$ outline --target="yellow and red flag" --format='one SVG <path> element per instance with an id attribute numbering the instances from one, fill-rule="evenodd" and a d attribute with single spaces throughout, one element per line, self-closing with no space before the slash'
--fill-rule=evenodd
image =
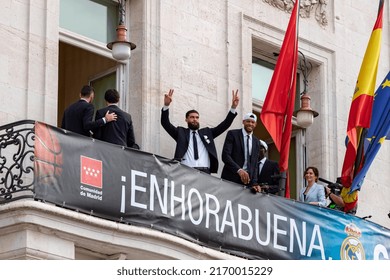
<path id="1" fill-rule="evenodd" d="M 298 28 L 299 6 L 299 0 L 295 2 L 281 49 L 264 103 L 260 116 L 260 118 L 271 136 L 277 149 L 280 153 L 279 167 L 281 173 L 286 173 L 288 169 L 288 161 L 292 128 L 292 117 L 294 106 L 296 91 L 296 80 L 298 49 Z M 285 196 L 289 198 L 290 196 L 288 181 L 287 178 Z"/>
<path id="2" fill-rule="evenodd" d="M 363 160 L 363 154 L 364 136 L 362 136 L 366 128 L 370 126 L 374 96 L 379 58 L 381 45 L 383 18 L 383 8 L 384 0 L 380 0 L 378 14 L 363 60 L 358 77 L 350 109 L 347 127 L 347 133 L 348 141 L 342 171 L 341 179 L 344 187 L 348 188 L 350 187 L 355 176 L 362 166 Z M 356 200 L 354 204 L 356 204 L 357 198 L 356 194 Z"/>

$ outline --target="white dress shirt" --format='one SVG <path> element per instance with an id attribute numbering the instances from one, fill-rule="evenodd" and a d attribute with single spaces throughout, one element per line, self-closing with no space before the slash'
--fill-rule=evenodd
<path id="1" fill-rule="evenodd" d="M 182 164 L 186 165 L 190 167 L 203 167 L 210 168 L 210 160 L 208 152 L 205 146 L 201 140 L 198 131 L 196 130 L 195 136 L 197 141 L 198 153 L 199 157 L 196 161 L 194 157 L 193 139 L 192 134 L 193 136 L 193 130 L 190 130 L 189 144 L 188 147 L 187 151 L 184 156 L 182 161 Z"/>
<path id="2" fill-rule="evenodd" d="M 243 165 L 242 169 L 247 170 L 247 157 L 248 153 L 247 149 L 247 137 L 249 134 L 249 155 L 251 155 L 252 145 L 252 133 L 247 133 L 243 127 L 242 129 L 243 136 L 244 142 L 244 153 L 245 157 L 244 166 Z"/>

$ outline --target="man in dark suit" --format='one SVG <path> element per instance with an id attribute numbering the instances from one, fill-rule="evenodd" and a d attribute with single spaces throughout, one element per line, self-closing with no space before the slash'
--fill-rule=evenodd
<path id="1" fill-rule="evenodd" d="M 225 164 L 222 173 L 221 178 L 243 185 L 251 187 L 257 186 L 257 166 L 259 150 L 259 140 L 253 135 L 253 131 L 256 126 L 257 119 L 256 115 L 252 113 L 247 113 L 243 119 L 243 128 L 228 131 L 224 144 L 222 154 L 222 159 Z"/>
<path id="2" fill-rule="evenodd" d="M 91 136 L 92 132 L 99 127 L 104 126 L 107 122 L 115 121 L 117 117 L 115 113 L 110 113 L 107 111 L 105 115 L 101 118 L 93 120 L 94 112 L 94 106 L 91 104 L 94 98 L 94 91 L 93 87 L 87 85 L 82 87 L 80 94 L 80 100 L 70 105 L 64 112 L 62 120 L 61 128 L 80 134 L 86 136 Z"/>
<path id="3" fill-rule="evenodd" d="M 225 119 L 217 126 L 213 128 L 206 127 L 199 129 L 199 113 L 195 110 L 191 110 L 187 112 L 185 121 L 187 122 L 188 128 L 181 127 L 172 125 L 169 119 L 169 106 L 172 101 L 173 89 L 170 89 L 168 94 L 165 94 L 164 99 L 164 106 L 161 112 L 161 124 L 170 136 L 177 142 L 174 157 L 177 160 L 188 166 L 198 169 L 209 174 L 218 172 L 218 158 L 216 149 L 214 139 L 220 135 L 229 128 L 237 114 L 235 110 L 239 102 L 238 91 L 232 93 L 232 102 L 231 109 Z"/>
<path id="4" fill-rule="evenodd" d="M 254 191 L 275 194 L 277 194 L 279 190 L 279 173 L 280 175 L 278 163 L 275 161 L 270 160 L 266 158 L 266 154 L 268 150 L 268 146 L 263 140 L 259 140 L 260 144 L 260 148 L 258 168 L 258 180 L 259 186 Z"/>
<path id="5" fill-rule="evenodd" d="M 131 115 L 124 111 L 119 108 L 118 105 L 120 97 L 118 91 L 115 89 L 108 89 L 105 93 L 105 99 L 107 107 L 100 109 L 96 112 L 96 119 L 100 118 L 108 112 L 113 112 L 117 114 L 117 119 L 115 122 L 111 122 L 101 127 L 97 130 L 95 135 L 96 139 L 123 146 L 139 149 L 138 145 L 135 143 L 135 139 Z"/>

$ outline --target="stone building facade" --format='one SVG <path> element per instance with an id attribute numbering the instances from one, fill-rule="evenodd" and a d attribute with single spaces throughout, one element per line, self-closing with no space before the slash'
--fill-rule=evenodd
<path id="1" fill-rule="evenodd" d="M 24 119 L 33 119 L 56 125 L 60 123 L 64 108 L 77 99 L 81 85 L 89 83 L 100 89 L 110 85 L 120 90 L 122 97 L 120 106 L 132 114 L 137 141 L 143 150 L 171 158 L 176 144 L 160 125 L 160 111 L 163 104 L 163 94 L 171 88 L 175 90 L 171 111 L 171 121 L 177 125 L 183 125 L 185 112 L 194 108 L 199 111 L 201 126 L 216 126 L 229 109 L 232 90 L 239 89 L 240 101 L 237 118 L 231 128 L 241 128 L 241 116 L 248 112 L 260 113 L 264 97 L 258 97 L 254 88 L 266 78 L 255 74 L 254 70 L 258 65 L 269 70 L 275 64 L 290 16 L 293 1 L 259 0 L 183 0 L 125 0 L 128 39 L 137 45 L 128 62 L 118 62 L 112 59 L 111 52 L 106 46 L 115 31 L 116 18 L 104 17 L 116 11 L 116 1 L 104 0 L 3 0 L 0 5 L 0 125 Z M 290 164 L 292 168 L 292 199 L 304 185 L 302 175 L 305 166 L 318 166 L 321 177 L 333 182 L 340 175 L 344 157 L 346 128 L 350 105 L 361 63 L 376 19 L 379 1 L 346 1 L 316 0 L 301 2 L 299 26 L 299 49 L 310 66 L 307 89 L 311 97 L 311 106 L 320 114 L 307 130 L 294 125 Z M 359 195 L 358 217 L 372 215 L 371 221 L 390 228 L 389 210 L 390 188 L 390 145 L 385 141 L 367 176 Z M 376 88 L 390 69 L 389 3 L 385 1 L 381 52 Z M 270 144 L 270 156 L 275 156 L 270 137 L 259 123 L 256 134 Z M 215 140 L 220 152 L 224 139 L 224 134 Z M 303 76 L 300 68 L 299 77 L 302 92 Z M 80 5 L 74 12 L 72 8 L 76 3 Z"/>

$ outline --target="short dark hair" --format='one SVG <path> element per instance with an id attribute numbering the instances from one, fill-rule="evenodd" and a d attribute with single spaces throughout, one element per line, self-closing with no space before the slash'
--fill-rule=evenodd
<path id="1" fill-rule="evenodd" d="M 93 91 L 94 93 L 94 89 L 93 87 L 88 85 L 84 85 L 81 90 L 81 92 L 80 92 L 82 97 L 88 97 L 90 96 Z"/>
<path id="2" fill-rule="evenodd" d="M 115 89 L 108 89 L 105 93 L 105 97 L 104 97 L 107 102 L 110 103 L 118 103 L 119 101 L 119 94 L 117 90 Z"/>
<path id="3" fill-rule="evenodd" d="M 197 111 L 193 109 L 194 110 L 190 110 L 186 113 L 185 118 L 189 118 L 188 117 L 191 113 L 195 113 L 199 115 L 198 111 Z"/>

